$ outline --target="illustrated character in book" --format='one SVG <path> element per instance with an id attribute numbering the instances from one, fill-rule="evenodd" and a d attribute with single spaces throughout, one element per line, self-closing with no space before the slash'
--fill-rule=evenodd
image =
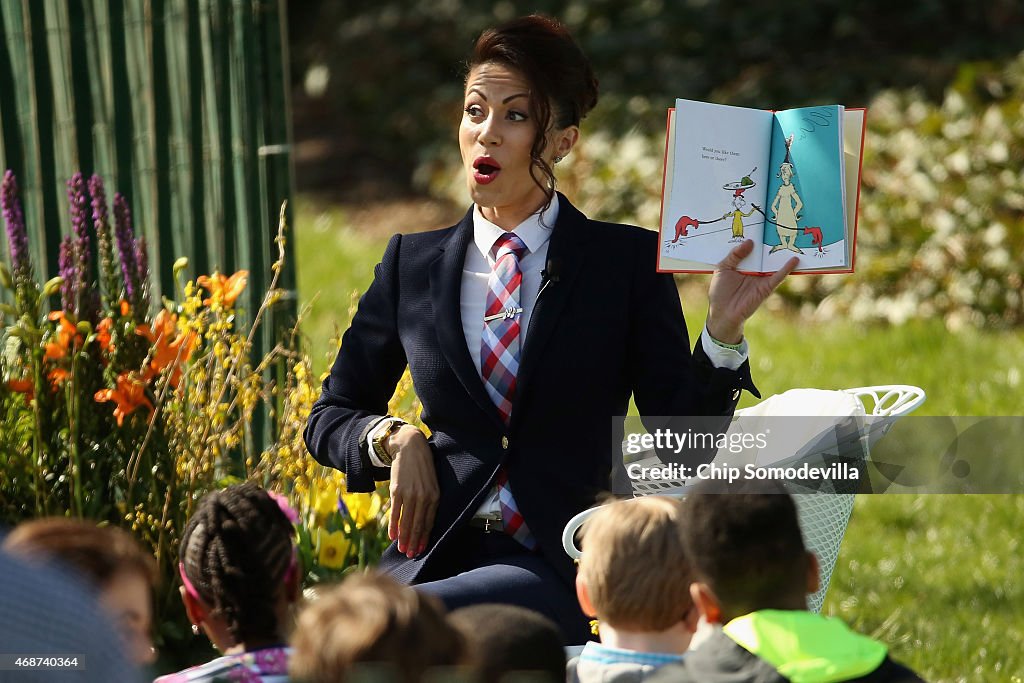
<path id="1" fill-rule="evenodd" d="M 757 171 L 756 167 L 738 182 L 731 182 L 723 185 L 723 189 L 733 192 L 732 210 L 723 215 L 722 219 L 732 218 L 732 238 L 729 242 L 742 242 L 744 238 L 744 231 L 743 218 L 751 216 L 755 210 L 761 210 L 754 204 L 751 209 L 745 213 L 746 201 L 743 193 L 756 185 L 751 176 Z"/>
<path id="2" fill-rule="evenodd" d="M 823 236 L 821 228 L 816 226 L 808 227 L 803 229 L 803 235 L 811 237 L 813 246 L 817 247 L 816 256 L 823 257 L 825 253 L 823 249 Z"/>
<path id="3" fill-rule="evenodd" d="M 683 215 L 677 222 L 675 226 L 675 236 L 671 243 L 676 243 L 680 237 L 686 237 L 688 234 L 688 228 L 692 227 L 696 230 L 700 223 L 701 222 L 689 216 Z"/>
<path id="4" fill-rule="evenodd" d="M 756 208 L 756 206 L 752 207 L 749 211 L 745 212 L 743 210 L 746 205 L 746 201 L 743 193 L 746 188 L 741 188 L 734 191 L 733 204 L 734 210 L 725 214 L 723 218 L 732 217 L 732 237 L 731 242 L 742 242 L 744 238 L 744 231 L 743 218 L 751 216 Z"/>
<path id="5" fill-rule="evenodd" d="M 794 139 L 792 135 L 786 141 L 786 156 L 779 169 L 778 176 L 782 182 L 770 207 L 772 212 L 781 244 L 773 246 L 769 253 L 773 253 L 783 248 L 801 254 L 805 253 L 796 246 L 799 215 L 804 206 L 795 186 L 792 182 L 794 174 L 794 168 L 790 154 L 790 149 Z"/>

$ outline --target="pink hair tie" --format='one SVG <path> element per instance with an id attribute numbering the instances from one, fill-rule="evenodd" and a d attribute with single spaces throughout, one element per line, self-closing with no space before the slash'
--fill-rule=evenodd
<path id="1" fill-rule="evenodd" d="M 186 591 L 191 597 L 197 601 L 201 601 L 201 598 L 198 592 L 187 576 L 183 562 L 179 562 L 179 573 Z"/>
<path id="2" fill-rule="evenodd" d="M 185 567 L 183 562 L 179 562 L 179 573 L 184 587 L 187 593 L 194 599 L 198 601 L 203 601 L 200 595 L 186 574 Z M 297 557 L 294 546 L 293 551 L 288 568 L 281 582 L 287 584 L 292 580 L 297 570 Z"/>

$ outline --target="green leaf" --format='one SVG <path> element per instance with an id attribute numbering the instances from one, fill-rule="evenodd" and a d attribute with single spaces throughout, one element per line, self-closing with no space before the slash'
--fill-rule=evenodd
<path id="1" fill-rule="evenodd" d="M 6 331 L 9 337 L 16 338 L 28 342 L 32 342 L 32 336 L 30 332 L 19 325 L 12 325 L 7 327 Z"/>
<path id="2" fill-rule="evenodd" d="M 243 483 L 243 480 L 237 476 L 233 475 L 227 475 L 215 481 L 215 488 L 226 488 L 230 486 L 238 484 Z"/>
<path id="3" fill-rule="evenodd" d="M 42 292 L 42 297 L 49 297 L 57 293 L 64 281 L 61 276 L 57 276 L 52 278 L 43 285 Z"/>

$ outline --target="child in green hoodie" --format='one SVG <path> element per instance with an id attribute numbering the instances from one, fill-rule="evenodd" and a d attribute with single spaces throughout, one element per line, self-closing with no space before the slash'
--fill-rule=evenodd
<path id="1" fill-rule="evenodd" d="M 683 537 L 696 577 L 689 590 L 703 622 L 719 626 L 678 664 L 665 666 L 649 679 L 650 683 L 666 682 L 737 683 L 834 683 L 853 681 L 864 683 L 917 682 L 923 679 L 888 657 L 886 645 L 852 631 L 841 621 L 807 611 L 806 595 L 819 589 L 819 569 L 816 557 L 805 548 L 793 499 L 781 486 L 765 488 L 763 481 L 754 493 L 715 494 L 696 492 L 683 501 Z"/>

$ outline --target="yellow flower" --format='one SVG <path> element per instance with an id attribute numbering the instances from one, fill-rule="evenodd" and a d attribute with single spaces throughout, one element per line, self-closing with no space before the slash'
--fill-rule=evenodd
<path id="1" fill-rule="evenodd" d="M 317 539 L 318 561 L 321 566 L 332 569 L 338 569 L 343 567 L 348 553 L 350 542 L 342 531 L 328 532 L 322 528 L 317 528 Z"/>
<path id="2" fill-rule="evenodd" d="M 338 506 L 338 496 L 336 490 L 330 487 L 318 491 L 313 502 L 314 511 L 318 517 L 323 518 L 327 517 L 337 510 Z"/>
<path id="3" fill-rule="evenodd" d="M 341 497 L 348 511 L 350 516 L 358 528 L 363 528 L 369 523 L 376 520 L 381 508 L 381 497 L 375 492 L 371 493 L 343 493 Z"/>

